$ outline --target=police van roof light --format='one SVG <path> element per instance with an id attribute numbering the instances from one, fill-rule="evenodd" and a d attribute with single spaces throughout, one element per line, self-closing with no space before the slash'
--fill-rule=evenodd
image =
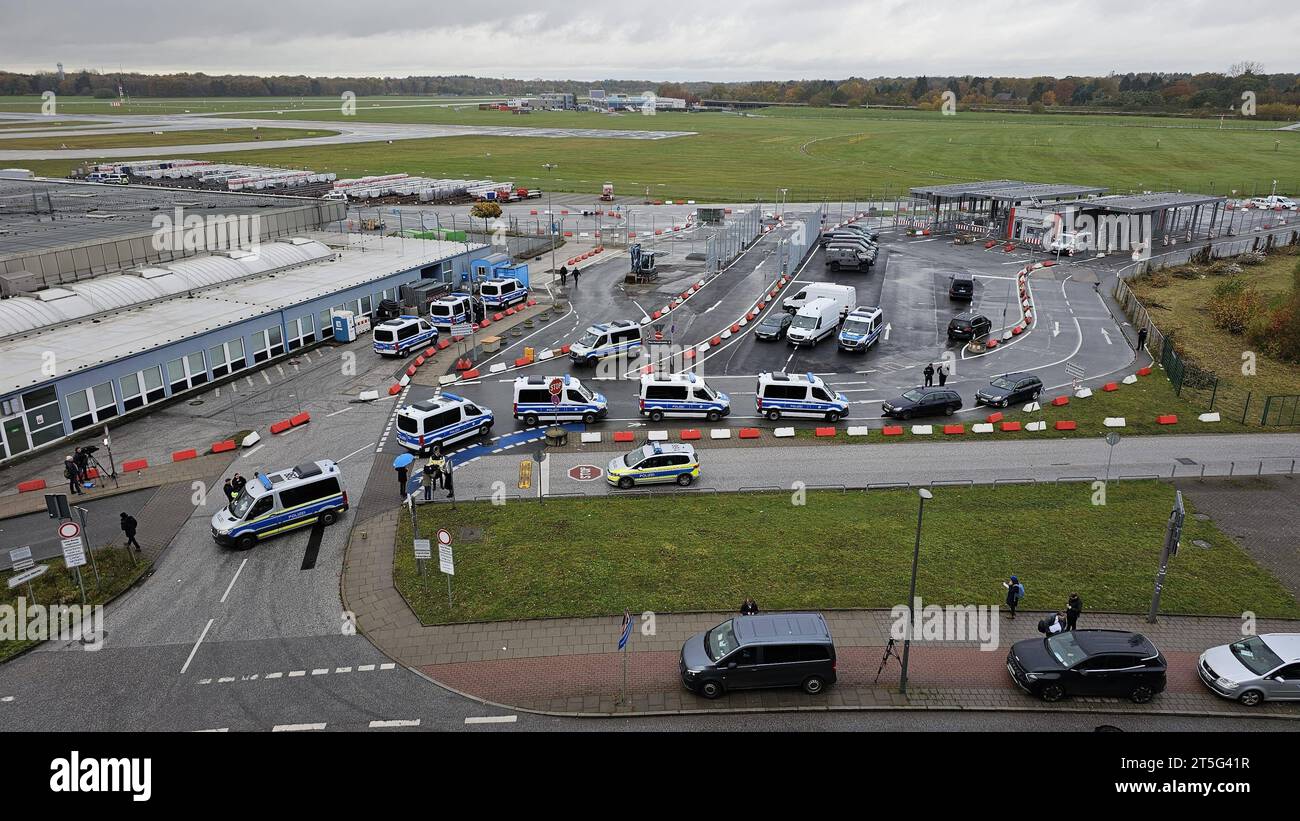
<path id="1" fill-rule="evenodd" d="M 808 382 L 811 383 L 816 380 L 816 376 L 811 372 L 807 372 L 806 375 Z"/>

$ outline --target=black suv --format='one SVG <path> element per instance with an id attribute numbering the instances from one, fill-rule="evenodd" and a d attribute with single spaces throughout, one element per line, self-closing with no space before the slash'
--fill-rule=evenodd
<path id="1" fill-rule="evenodd" d="M 973 275 L 968 274 L 955 274 L 950 277 L 949 286 L 949 298 L 955 300 L 962 300 L 969 301 L 973 299 L 975 283 Z"/>
<path id="2" fill-rule="evenodd" d="M 948 339 L 965 340 L 971 340 L 988 334 L 991 329 L 991 321 L 985 316 L 972 312 L 964 312 L 951 319 L 948 329 Z"/>
<path id="3" fill-rule="evenodd" d="M 1040 378 L 1030 373 L 1009 373 L 996 378 L 987 386 L 976 392 L 976 406 L 983 405 L 1004 408 L 1020 402 L 1037 400 L 1044 386 Z"/>
<path id="4" fill-rule="evenodd" d="M 917 416 L 937 415 L 939 414 L 950 415 L 962 407 L 961 396 L 951 389 L 936 387 L 917 387 L 906 392 L 901 396 L 884 402 L 882 406 L 882 416 L 893 417 L 904 420 Z"/>
<path id="5" fill-rule="evenodd" d="M 1007 657 L 1007 668 L 1014 682 L 1027 692 L 1049 702 L 1057 701 L 1067 695 L 1126 697 L 1137 703 L 1145 703 L 1166 687 L 1167 662 L 1151 641 L 1141 634 L 1118 630 L 1076 630 L 1062 632 L 1048 637 L 1023 640 L 1014 644 Z"/>
<path id="6" fill-rule="evenodd" d="M 759 340 L 778 341 L 784 338 L 793 320 L 793 315 L 785 312 L 772 311 L 757 326 L 754 331 L 755 337 Z"/>

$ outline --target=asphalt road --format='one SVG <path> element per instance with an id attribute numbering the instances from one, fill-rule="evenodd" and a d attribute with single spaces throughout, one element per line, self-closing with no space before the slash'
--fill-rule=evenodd
<path id="1" fill-rule="evenodd" d="M 35 561 L 61 556 L 60 539 L 56 533 L 57 522 L 42 512 L 0 521 L 0 570 L 10 569 L 9 550 L 16 547 L 30 547 Z M 124 539 L 120 529 L 119 513 L 124 512 L 135 516 L 154 493 L 154 489 L 145 489 L 95 501 L 92 490 L 86 496 L 70 499 L 70 504 L 84 506 L 87 511 L 87 530 L 94 543 L 98 545 L 110 542 L 121 544 Z"/>

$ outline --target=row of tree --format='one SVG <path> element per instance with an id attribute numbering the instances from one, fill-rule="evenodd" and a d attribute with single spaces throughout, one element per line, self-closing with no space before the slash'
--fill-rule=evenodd
<path id="1" fill-rule="evenodd" d="M 52 73 L 25 74 L 0 72 L 0 95 L 38 95 L 48 90 L 64 95 L 111 98 L 122 92 L 136 98 L 281 97 L 337 96 L 349 90 L 360 96 L 398 95 L 515 96 L 552 90 L 586 96 L 590 89 L 603 88 L 608 92 L 635 93 L 652 88 L 660 97 L 680 97 L 690 101 L 754 102 L 821 107 L 896 106 L 934 108 L 951 99 L 961 108 L 1096 109 L 1218 115 L 1241 113 L 1283 120 L 1300 116 L 1300 74 L 1264 74 L 1257 64 L 1242 63 L 1223 73 L 1143 73 L 1113 74 L 1103 77 L 904 77 L 728 83 L 660 83 L 620 80 L 586 81 L 520 80 L 464 76 L 332 77 L 181 74 L 102 74 L 84 69 L 61 77 Z M 1248 101 L 1254 111 L 1242 111 Z"/>

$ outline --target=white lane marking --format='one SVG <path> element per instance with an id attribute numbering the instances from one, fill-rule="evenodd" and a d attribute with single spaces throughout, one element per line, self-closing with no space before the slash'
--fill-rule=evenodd
<path id="1" fill-rule="evenodd" d="M 274 679 L 278 679 L 285 675 L 281 672 L 277 672 L 273 673 L 269 673 L 263 678 L 267 680 Z"/>
<path id="2" fill-rule="evenodd" d="M 315 676 L 320 675 L 329 674 L 329 668 L 316 668 L 312 670 L 311 675 Z"/>
<path id="3" fill-rule="evenodd" d="M 369 448 L 374 447 L 376 443 L 372 443 L 359 449 L 337 460 L 337 462 L 341 462 L 366 450 Z"/>
<path id="4" fill-rule="evenodd" d="M 724 300 L 720 300 L 713 305 L 706 309 L 703 313 L 707 314 L 719 306 Z"/>
<path id="5" fill-rule="evenodd" d="M 235 677 L 221 677 L 217 679 L 217 683 L 229 683 L 235 681 Z"/>
<path id="6" fill-rule="evenodd" d="M 506 715 L 502 716 L 484 716 L 468 717 L 464 720 L 466 725 L 481 724 L 510 723 L 515 723 L 517 720 L 517 715 Z"/>
<path id="7" fill-rule="evenodd" d="M 337 674 L 342 673 L 348 673 L 352 672 L 352 667 L 348 666 L 349 667 L 337 667 L 334 672 Z"/>
<path id="8" fill-rule="evenodd" d="M 391 670 L 396 667 L 395 663 L 385 663 L 380 665 L 380 670 Z"/>
<path id="9" fill-rule="evenodd" d="M 306 672 L 302 670 L 295 671 L 290 671 L 287 676 L 291 678 L 296 677 L 302 677 L 306 675 Z"/>
<path id="10" fill-rule="evenodd" d="M 241 453 L 241 458 L 247 458 L 262 448 L 265 445 L 259 444 L 249 450 L 242 454 Z"/>
<path id="11" fill-rule="evenodd" d="M 246 376 L 246 381 L 249 386 L 253 386 L 253 382 L 252 381 L 251 376 Z"/>
<path id="12" fill-rule="evenodd" d="M 353 408 L 348 407 L 331 413 L 326 415 L 327 418 L 335 416 L 349 411 Z"/>
<path id="13" fill-rule="evenodd" d="M 264 370 L 259 372 L 267 385 L 272 384 L 268 374 Z"/>
<path id="14" fill-rule="evenodd" d="M 284 370 L 283 369 L 281 365 L 278 364 L 275 366 L 277 371 L 281 376 L 285 376 Z"/>
<path id="15" fill-rule="evenodd" d="M 1053 321 L 1053 329 L 1052 336 L 1055 337 L 1059 335 L 1060 331 L 1060 325 L 1059 321 Z"/>
<path id="16" fill-rule="evenodd" d="M 1099 329 L 1105 339 L 1106 344 L 1113 345 L 1113 341 L 1109 335 L 1108 331 L 1104 328 Z"/>
<path id="17" fill-rule="evenodd" d="M 326 723 L 311 723 L 295 724 L 277 725 L 272 728 L 272 732 L 316 731 L 325 729 Z"/>
<path id="18" fill-rule="evenodd" d="M 6 696 L 1 698 L 0 697 L 0 702 L 6 703 L 14 701 L 15 697 L 13 696 Z"/>
<path id="19" fill-rule="evenodd" d="M 194 732 L 207 733 L 214 733 L 212 732 L 221 733 L 228 732 L 230 728 L 216 728 L 212 729 L 206 729 L 194 731 Z"/>
<path id="20" fill-rule="evenodd" d="M 421 719 L 415 719 L 413 720 L 373 720 L 367 725 L 371 728 L 411 727 L 420 726 Z"/>
<path id="21" fill-rule="evenodd" d="M 376 665 L 372 664 L 368 664 L 364 665 L 357 666 L 357 672 L 366 672 L 375 670 Z"/>
<path id="22" fill-rule="evenodd" d="M 220 600 L 220 603 L 225 603 L 230 592 L 248 560 L 246 557 L 240 564 Z"/>
<path id="23" fill-rule="evenodd" d="M 180 674 L 184 675 L 188 668 L 200 645 L 204 639 L 208 631 L 214 622 L 214 619 L 209 619 L 199 638 L 194 645 L 184 665 L 181 669 Z"/>

